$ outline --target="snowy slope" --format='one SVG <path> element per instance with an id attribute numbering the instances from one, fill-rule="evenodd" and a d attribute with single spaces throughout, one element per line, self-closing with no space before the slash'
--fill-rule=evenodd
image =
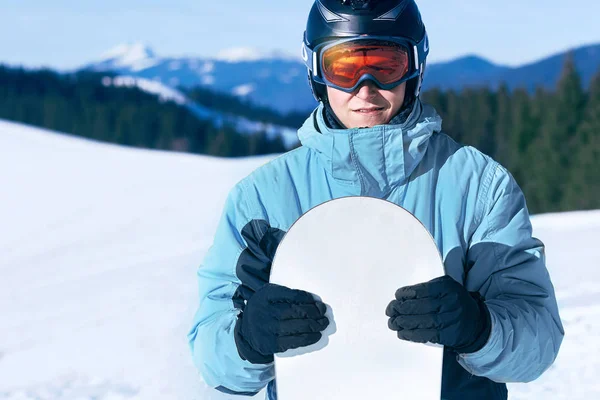
<path id="1" fill-rule="evenodd" d="M 253 121 L 243 117 L 222 113 L 201 105 L 191 100 L 178 90 L 170 87 L 158 81 L 132 76 L 123 76 L 109 77 L 107 76 L 102 79 L 103 86 L 130 87 L 136 87 L 143 91 L 154 95 L 164 102 L 171 101 L 185 107 L 193 113 L 199 119 L 211 121 L 214 126 L 220 127 L 226 124 L 233 127 L 238 133 L 251 135 L 264 131 L 269 139 L 273 139 L 277 137 L 281 138 L 286 149 L 291 149 L 298 144 L 297 130 L 290 128 L 257 121 Z"/>
<path id="2" fill-rule="evenodd" d="M 0 184 L 3 189 L 0 210 L 0 326 L 0 399 L 208 399 L 192 364 L 185 337 L 197 304 L 196 270 L 210 242 L 227 192 L 233 184 L 270 157 L 243 159 L 233 162 L 216 158 L 138 150 L 92 142 L 0 122 Z"/>
<path id="3" fill-rule="evenodd" d="M 196 270 L 211 243 L 227 192 L 237 181 L 275 156 L 230 160 L 184 154 L 133 149 L 84 140 L 0 121 L 0 222 L 0 388 L 0 399 L 105 400 L 129 399 L 220 400 L 234 398 L 206 388 L 192 365 L 186 338 L 197 303 Z M 588 399 L 600 396 L 597 374 L 600 368 L 600 273 L 595 245 L 600 232 L 600 211 L 537 216 L 534 220 L 535 234 L 547 243 L 548 263 L 558 294 L 567 335 L 556 364 L 538 381 L 525 385 L 511 385 L 511 399 Z"/>

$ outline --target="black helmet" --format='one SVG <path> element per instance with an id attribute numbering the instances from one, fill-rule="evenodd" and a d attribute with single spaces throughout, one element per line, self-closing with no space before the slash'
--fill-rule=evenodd
<path id="1" fill-rule="evenodd" d="M 410 57 L 411 78 L 407 82 L 406 96 L 412 98 L 418 97 L 426 64 L 426 58 L 429 51 L 429 44 L 424 24 L 417 6 L 413 0 L 316 0 L 312 7 L 308 19 L 302 47 L 302 55 L 308 70 L 308 78 L 312 92 L 317 101 L 324 100 L 326 91 L 324 82 L 320 78 L 320 66 L 319 49 L 325 44 L 336 40 L 352 38 L 383 37 L 395 38 L 404 41 Z"/>

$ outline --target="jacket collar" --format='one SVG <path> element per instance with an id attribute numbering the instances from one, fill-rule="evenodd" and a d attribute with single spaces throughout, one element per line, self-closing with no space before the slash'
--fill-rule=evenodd
<path id="1" fill-rule="evenodd" d="M 394 187 L 405 183 L 426 153 L 429 140 L 433 133 L 441 130 L 441 118 L 432 106 L 415 101 L 412 111 L 404 123 L 396 125 L 380 125 L 370 128 L 334 129 L 328 127 L 324 119 L 324 107 L 322 102 L 297 132 L 302 145 L 314 149 L 325 162 L 334 179 L 349 183 L 360 184 L 361 194 L 380 197 L 385 195 Z"/>

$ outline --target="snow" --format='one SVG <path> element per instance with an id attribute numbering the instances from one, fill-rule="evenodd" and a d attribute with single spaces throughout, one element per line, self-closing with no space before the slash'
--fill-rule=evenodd
<path id="1" fill-rule="evenodd" d="M 202 85 L 211 85 L 215 83 L 215 77 L 211 75 L 202 75 L 201 77 L 201 81 Z"/>
<path id="2" fill-rule="evenodd" d="M 114 68 L 126 69 L 129 68 L 133 73 L 156 65 L 163 62 L 167 62 L 167 69 L 170 71 L 176 71 L 182 68 L 185 59 L 166 59 L 158 57 L 152 49 L 144 43 L 138 42 L 120 44 L 102 54 L 93 64 L 107 63 L 111 63 Z M 233 47 L 220 50 L 211 60 L 188 59 L 188 67 L 192 69 L 200 68 L 200 73 L 209 73 L 214 71 L 214 61 L 220 61 L 230 63 L 234 63 L 267 59 L 276 59 L 290 61 L 301 61 L 300 55 L 293 55 L 286 51 L 276 50 L 266 52 L 250 47 Z M 198 65 L 202 61 L 202 66 Z"/>
<path id="3" fill-rule="evenodd" d="M 128 87 L 137 87 L 143 91 L 156 95 L 162 101 L 173 101 L 181 105 L 185 104 L 188 100 L 182 93 L 156 80 L 152 80 L 130 76 L 118 76 L 113 78 L 107 77 L 102 78 L 102 82 L 105 86 Z"/>
<path id="4" fill-rule="evenodd" d="M 597 377 L 600 366 L 600 300 L 600 271 L 597 267 L 600 263 L 600 255 L 596 250 L 597 240 L 600 236 L 600 210 L 540 215 L 533 218 L 534 235 L 540 238 L 546 246 L 547 265 L 555 287 L 562 320 L 565 330 L 565 338 L 555 364 L 539 379 L 531 384 L 515 384 L 508 387 L 512 394 L 511 399 L 525 400 L 534 399 L 581 399 L 600 398 L 600 382 Z"/>
<path id="5" fill-rule="evenodd" d="M 131 72 L 137 72 L 151 67 L 159 63 L 160 59 L 156 58 L 154 53 L 148 46 L 138 42 L 139 43 L 123 44 L 119 45 L 104 53 L 96 63 L 110 63 L 112 68 L 121 69 L 130 69 Z"/>
<path id="6" fill-rule="evenodd" d="M 276 50 L 278 49 L 270 51 L 267 53 L 267 58 L 280 60 L 289 61 L 303 62 L 301 55 L 301 51 L 294 52 L 290 52 L 286 50 Z"/>
<path id="7" fill-rule="evenodd" d="M 165 399 L 216 400 L 235 399 L 206 387 L 192 364 L 186 339 L 197 304 L 196 270 L 212 240 L 229 188 L 249 173 L 275 156 L 230 159 L 135 149 L 84 140 L 0 120 L 0 186 L 2 190 L 0 213 L 0 319 L 0 400 L 68 400 Z M 595 246 L 600 233 L 600 210 L 596 211 L 541 215 L 533 218 L 534 232 L 547 246 L 548 267 L 555 285 L 566 334 L 557 362 L 541 378 L 530 384 L 510 384 L 511 400 L 600 398 L 600 340 L 600 260 Z"/>
<path id="8" fill-rule="evenodd" d="M 262 59 L 264 56 L 261 52 L 253 48 L 247 47 L 236 47 L 234 48 L 224 49 L 218 52 L 214 60 L 229 62 L 234 63 L 246 61 L 254 61 Z"/>
<path id="9" fill-rule="evenodd" d="M 255 85 L 253 84 L 244 84 L 234 87 L 232 90 L 232 94 L 243 97 L 246 96 L 251 93 L 255 90 Z"/>
<path id="10" fill-rule="evenodd" d="M 113 59 L 117 58 L 123 61 L 134 62 L 138 61 L 141 59 L 154 57 L 154 52 L 147 46 L 142 43 L 136 42 L 138 43 L 126 44 L 122 44 L 118 45 L 104 53 L 100 58 L 103 60 Z"/>
<path id="11" fill-rule="evenodd" d="M 0 184 L 2 188 L 0 246 L 0 312 L 2 323 L 0 334 L 0 399 L 211 399 L 192 364 L 186 338 L 197 303 L 196 270 L 212 239 L 227 191 L 235 182 L 272 157 L 247 158 L 234 161 L 185 154 L 138 150 L 79 139 L 0 121 Z"/>
<path id="12" fill-rule="evenodd" d="M 211 62 L 209 61 L 204 63 L 200 72 L 200 73 L 207 74 L 208 74 L 214 71 L 215 67 L 215 66 L 214 62 Z"/>
<path id="13" fill-rule="evenodd" d="M 175 71 L 181 69 L 182 65 L 182 62 L 179 60 L 175 60 L 170 62 L 169 61 L 168 67 L 169 71 Z"/>
<path id="14" fill-rule="evenodd" d="M 297 62 L 301 61 L 300 54 L 292 54 L 283 50 L 261 51 L 251 47 L 235 47 L 233 48 L 224 49 L 218 52 L 214 59 L 218 61 L 233 63 L 248 61 L 267 60 L 274 60 L 295 61 Z"/>

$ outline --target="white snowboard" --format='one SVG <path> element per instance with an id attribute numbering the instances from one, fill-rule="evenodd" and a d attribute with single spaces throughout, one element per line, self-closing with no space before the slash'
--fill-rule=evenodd
<path id="1" fill-rule="evenodd" d="M 294 223 L 278 246 L 271 270 L 270 282 L 313 293 L 328 305 L 327 315 L 332 322 L 318 343 L 304 348 L 290 350 L 275 356 L 275 366 L 278 400 L 389 399 L 440 400 L 443 350 L 441 346 L 412 343 L 398 339 L 396 333 L 388 328 L 385 310 L 398 288 L 427 281 L 445 274 L 443 263 L 433 238 L 422 224 L 410 213 L 394 203 L 369 197 L 345 197 L 324 203 L 310 210 Z"/>

